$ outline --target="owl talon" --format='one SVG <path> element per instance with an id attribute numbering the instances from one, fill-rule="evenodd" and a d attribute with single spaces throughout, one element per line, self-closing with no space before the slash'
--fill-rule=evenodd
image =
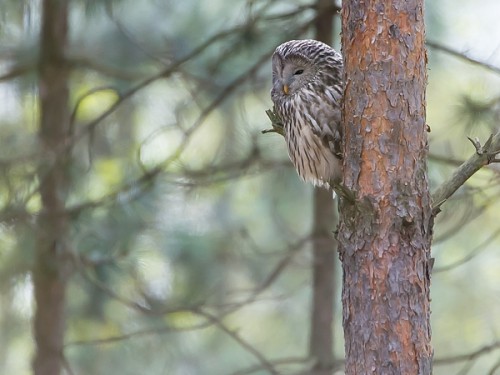
<path id="1" fill-rule="evenodd" d="M 339 197 L 344 199 L 348 202 L 352 204 L 354 204 L 356 200 L 355 193 L 351 190 L 344 186 L 339 183 L 330 183 L 330 185 L 332 189 Z"/>
<path id="2" fill-rule="evenodd" d="M 280 118 L 276 112 L 274 108 L 266 110 L 266 113 L 271 122 L 272 128 L 273 129 L 269 129 L 263 130 L 261 132 L 262 134 L 271 133 L 277 133 L 283 136 L 285 136 L 283 123 Z"/>

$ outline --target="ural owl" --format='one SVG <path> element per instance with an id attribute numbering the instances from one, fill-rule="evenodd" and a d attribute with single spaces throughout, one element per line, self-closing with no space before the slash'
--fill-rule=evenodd
<path id="1" fill-rule="evenodd" d="M 342 58 L 340 54 L 324 43 L 313 40 L 292 40 L 277 46 L 272 58 L 272 84 L 271 96 L 277 114 L 281 119 L 284 125 L 285 135 L 289 156 L 299 175 L 302 179 L 315 185 L 327 188 L 337 185 L 341 178 L 342 153 L 341 144 L 342 138 L 340 122 L 341 118 L 341 100 L 343 93 L 342 81 L 343 67 Z"/>

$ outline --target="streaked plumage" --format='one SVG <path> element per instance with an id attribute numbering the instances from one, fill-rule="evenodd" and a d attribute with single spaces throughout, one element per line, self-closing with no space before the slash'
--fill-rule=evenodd
<path id="1" fill-rule="evenodd" d="M 313 40 L 292 40 L 277 47 L 272 57 L 273 83 L 271 95 L 276 111 L 284 125 L 286 142 L 289 156 L 299 175 L 302 179 L 315 185 L 330 188 L 333 182 L 337 182 L 341 177 L 341 141 L 342 137 L 340 123 L 341 119 L 342 75 L 343 68 L 341 55 L 324 43 Z"/>

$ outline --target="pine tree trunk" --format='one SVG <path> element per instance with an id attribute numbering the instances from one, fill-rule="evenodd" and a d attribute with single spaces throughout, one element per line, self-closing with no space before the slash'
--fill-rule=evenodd
<path id="1" fill-rule="evenodd" d="M 67 165 L 68 153 L 64 146 L 69 134 L 68 89 L 69 68 L 64 58 L 64 52 L 67 36 L 67 1 L 59 0 L 44 0 L 42 6 L 42 19 L 40 45 L 39 76 L 40 121 L 39 136 L 40 146 L 43 153 L 38 172 L 39 188 L 42 206 L 37 223 L 37 238 L 35 260 L 33 272 L 34 291 L 36 308 L 34 319 L 34 334 L 36 350 L 33 368 L 35 375 L 60 375 L 63 362 L 63 351 L 65 320 L 65 300 L 66 284 L 71 271 L 71 262 L 69 258 L 67 245 L 68 221 L 64 214 L 66 191 L 68 186 Z"/>
<path id="2" fill-rule="evenodd" d="M 381 374 L 385 375 L 416 374 L 428 375 L 432 373 L 432 350 L 430 342 L 430 301 L 429 297 L 430 275 L 431 212 L 426 169 L 427 144 L 425 114 L 426 58 L 423 0 L 378 0 L 372 1 L 348 0 L 343 2 L 342 16 L 343 26 L 342 42 L 345 65 L 346 88 L 344 106 L 345 142 L 344 181 L 347 187 L 356 192 L 356 204 L 342 203 L 339 231 L 339 247 L 343 269 L 343 289 L 342 294 L 346 360 L 346 374 Z"/>

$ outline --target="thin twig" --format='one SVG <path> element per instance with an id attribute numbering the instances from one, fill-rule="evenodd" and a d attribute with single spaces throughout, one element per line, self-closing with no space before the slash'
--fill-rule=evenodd
<path id="1" fill-rule="evenodd" d="M 491 64 L 485 62 L 469 56 L 467 54 L 454 49 L 443 45 L 437 42 L 427 40 L 426 45 L 434 49 L 441 51 L 468 62 L 479 66 L 498 74 L 500 74 L 500 67 L 495 66 Z"/>
<path id="2" fill-rule="evenodd" d="M 459 260 L 447 265 L 441 267 L 437 267 L 433 269 L 433 273 L 436 273 L 448 271 L 464 264 L 471 260 L 475 257 L 500 235 L 500 227 L 490 236 L 484 241 L 475 247 L 470 251 L 468 255 Z"/>
<path id="3" fill-rule="evenodd" d="M 435 359 L 434 362 L 435 365 L 447 365 L 466 361 L 470 361 L 487 354 L 495 350 L 500 349 L 500 341 L 496 341 L 484 346 L 476 350 L 469 353 L 458 355 L 448 357 L 438 358 Z"/>
<path id="4" fill-rule="evenodd" d="M 112 344 L 123 341 L 141 337 L 162 334 L 197 330 L 206 328 L 212 326 L 212 322 L 208 320 L 202 323 L 183 327 L 173 327 L 169 326 L 161 327 L 156 327 L 134 331 L 129 333 L 97 339 L 84 340 L 72 341 L 65 344 L 65 348 L 80 346 L 88 346 Z"/>
<path id="5" fill-rule="evenodd" d="M 235 341 L 243 348 L 257 359 L 258 359 L 263 368 L 270 372 L 271 374 L 275 375 L 279 374 L 276 370 L 271 362 L 259 351 L 245 340 L 235 331 L 228 328 L 221 320 L 214 316 L 200 309 L 193 310 L 200 315 L 205 317 L 212 322 L 231 338 Z"/>
<path id="6" fill-rule="evenodd" d="M 277 359 L 269 362 L 275 367 L 282 365 L 301 364 L 307 364 L 308 362 L 312 362 L 311 358 L 303 357 L 291 357 L 287 358 Z M 264 370 L 263 366 L 259 364 L 234 372 L 230 375 L 249 375 Z"/>

